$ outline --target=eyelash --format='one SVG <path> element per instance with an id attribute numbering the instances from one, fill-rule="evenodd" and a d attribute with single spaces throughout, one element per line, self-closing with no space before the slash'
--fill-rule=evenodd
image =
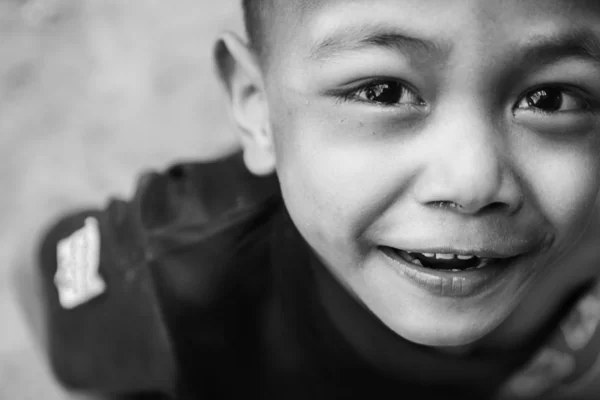
<path id="1" fill-rule="evenodd" d="M 401 81 L 390 79 L 377 79 L 363 83 L 359 86 L 344 91 L 336 95 L 341 102 L 346 102 L 351 101 L 375 105 L 386 108 L 391 107 L 398 107 L 398 104 L 388 104 L 380 102 L 365 100 L 359 98 L 360 93 L 364 92 L 367 90 L 372 89 L 378 86 L 394 84 L 401 91 L 401 95 L 411 95 L 420 100 L 415 104 L 400 104 L 404 107 L 410 106 L 415 107 L 421 107 L 425 105 L 425 101 L 420 97 L 416 90 L 413 89 L 408 85 Z"/>
<path id="2" fill-rule="evenodd" d="M 586 96 L 579 93 L 577 89 L 567 85 L 549 85 L 540 85 L 530 89 L 520 95 L 513 109 L 513 112 L 526 109 L 536 113 L 550 115 L 565 112 L 575 113 L 576 112 L 598 112 L 600 108 L 600 104 L 585 98 Z M 408 107 L 418 109 L 422 109 L 426 104 L 417 92 L 408 85 L 399 80 L 389 79 L 376 79 L 364 83 L 357 87 L 345 91 L 337 95 L 340 102 L 346 102 L 351 101 L 373 105 L 384 108 Z M 581 108 L 564 111 L 547 111 L 536 107 L 529 102 L 534 95 L 548 95 L 549 92 L 556 92 L 553 94 L 560 94 L 560 106 L 564 105 L 564 101 L 567 96 L 582 104 Z M 412 103 L 391 103 L 391 104 L 360 98 L 361 94 L 365 94 L 367 90 L 372 90 L 378 86 L 393 85 L 399 91 L 400 98 L 406 95 L 412 96 L 419 100 Z M 528 105 L 526 108 L 519 107 L 525 100 Z M 538 96 L 537 102 L 542 99 Z"/>
<path id="3" fill-rule="evenodd" d="M 563 106 L 566 98 L 571 98 L 571 100 L 581 104 L 581 107 L 562 111 L 548 111 L 535 107 L 528 103 L 529 109 L 535 110 L 534 112 L 547 115 L 562 113 L 597 113 L 599 108 L 598 102 L 591 99 L 589 95 L 583 94 L 581 89 L 575 88 L 571 85 L 550 84 L 546 85 L 540 85 L 528 90 L 520 96 L 513 109 L 513 113 L 519 110 L 519 105 L 526 100 L 529 100 L 536 95 L 543 93 L 546 95 L 550 92 L 554 91 L 560 94 L 562 101 L 560 105 Z"/>

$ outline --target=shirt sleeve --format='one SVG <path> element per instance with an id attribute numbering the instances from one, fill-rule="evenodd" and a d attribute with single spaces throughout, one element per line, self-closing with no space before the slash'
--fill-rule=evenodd
<path id="1" fill-rule="evenodd" d="M 132 203 L 113 199 L 104 210 L 86 210 L 73 213 L 61 219 L 46 232 L 39 253 L 39 272 L 41 273 L 48 341 L 48 354 L 53 372 L 59 381 L 68 388 L 110 394 L 125 394 L 139 392 L 171 392 L 176 372 L 170 340 L 161 314 L 152 279 L 147 267 L 144 234 L 139 220 L 138 191 Z"/>
<path id="2" fill-rule="evenodd" d="M 598 328 L 600 324 L 600 281 L 597 281 L 587 289 L 562 319 L 548 340 L 538 351 L 533 358 L 506 383 L 498 399 L 522 400 L 527 399 L 589 399 L 596 398 L 600 384 L 598 380 L 600 365 L 598 358 L 600 351 L 600 337 Z"/>

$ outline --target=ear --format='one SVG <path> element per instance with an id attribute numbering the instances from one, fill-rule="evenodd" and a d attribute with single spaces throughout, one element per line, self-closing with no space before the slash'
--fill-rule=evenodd
<path id="1" fill-rule="evenodd" d="M 215 44 L 214 57 L 220 79 L 228 94 L 230 111 L 241 133 L 241 143 L 243 148 L 245 164 L 250 171 L 257 175 L 267 175 L 275 172 L 275 154 L 263 77 L 259 62 L 253 52 L 239 37 L 232 33 L 224 33 Z"/>

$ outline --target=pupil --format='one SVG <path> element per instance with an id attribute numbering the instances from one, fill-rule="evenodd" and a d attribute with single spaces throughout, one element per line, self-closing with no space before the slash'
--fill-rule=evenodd
<path id="1" fill-rule="evenodd" d="M 375 86 L 371 88 L 367 91 L 367 96 L 370 101 L 384 103 L 394 103 L 398 102 L 401 96 L 401 92 L 399 89 L 399 84 L 387 83 L 383 83 Z"/>
<path id="2" fill-rule="evenodd" d="M 562 105 L 563 99 L 561 91 L 554 89 L 543 89 L 535 92 L 528 97 L 529 106 L 549 111 L 556 111 L 560 109 Z"/>

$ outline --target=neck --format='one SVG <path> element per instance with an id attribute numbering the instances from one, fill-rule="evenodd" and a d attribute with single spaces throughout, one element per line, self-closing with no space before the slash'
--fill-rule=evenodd
<path id="1" fill-rule="evenodd" d="M 314 253 L 293 224 L 284 207 L 273 233 L 273 262 L 278 274 L 286 282 L 286 298 L 290 301 L 312 304 L 310 313 L 323 315 L 319 317 L 306 315 L 305 322 L 324 319 L 330 328 L 313 326 L 316 335 L 326 334 L 325 343 L 337 344 L 344 354 L 331 356 L 341 357 L 373 372 L 403 382 L 419 386 L 454 387 L 460 386 L 487 393 L 496 388 L 511 374 L 523 359 L 508 352 L 486 354 L 468 349 L 437 349 L 416 344 L 404 339 L 386 326 L 342 285 Z"/>

